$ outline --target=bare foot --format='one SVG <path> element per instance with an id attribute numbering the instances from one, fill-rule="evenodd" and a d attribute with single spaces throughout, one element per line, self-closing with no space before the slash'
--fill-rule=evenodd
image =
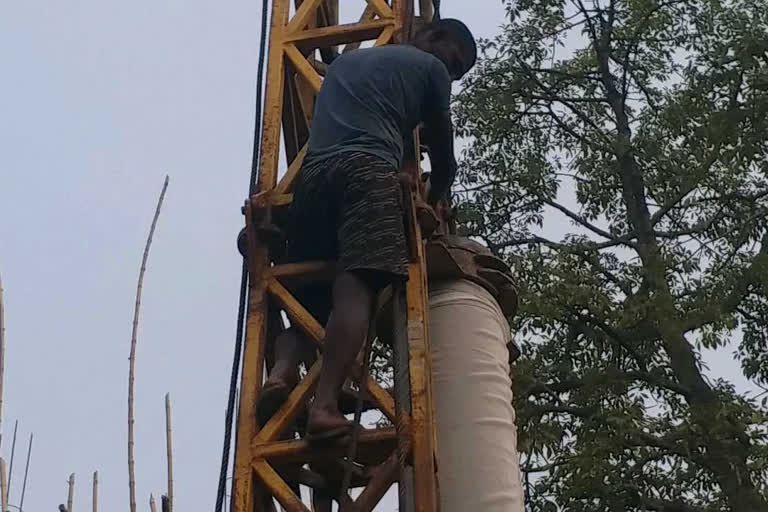
<path id="1" fill-rule="evenodd" d="M 341 437 L 351 432 L 353 426 L 353 422 L 347 419 L 336 410 L 330 410 L 314 405 L 310 410 L 307 423 L 307 438 L 324 438 L 322 439 Z"/>
<path id="2" fill-rule="evenodd" d="M 259 423 L 262 426 L 277 412 L 286 400 L 297 383 L 297 378 L 290 376 L 272 374 L 264 385 L 257 406 L 257 415 Z"/>
<path id="3" fill-rule="evenodd" d="M 288 387 L 292 389 L 297 385 L 299 377 L 298 376 L 297 370 L 293 369 L 280 370 L 276 364 L 265 383 L 265 387 L 269 385 L 275 386 L 276 385 L 280 385 Z"/>

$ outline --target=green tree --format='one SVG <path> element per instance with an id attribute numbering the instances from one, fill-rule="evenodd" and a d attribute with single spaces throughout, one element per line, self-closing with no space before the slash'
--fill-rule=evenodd
<path id="1" fill-rule="evenodd" d="M 763 0 L 519 0 L 507 3 L 508 19 L 497 39 L 482 42 L 483 56 L 456 102 L 457 127 L 469 143 L 463 153 L 458 208 L 465 233 L 483 238 L 492 250 L 513 262 L 521 283 L 521 311 L 514 327 L 525 354 L 513 370 L 529 505 L 533 511 L 768 511 L 768 413 L 764 397 L 737 392 L 729 382 L 712 377 L 700 358 L 703 349 L 717 349 L 720 358 L 739 357 L 745 376 L 758 386 L 768 384 L 768 4 Z M 570 226 L 562 236 L 545 237 L 544 222 Z"/>

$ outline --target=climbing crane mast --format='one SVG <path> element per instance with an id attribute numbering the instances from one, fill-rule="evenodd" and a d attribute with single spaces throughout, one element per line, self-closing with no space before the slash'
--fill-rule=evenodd
<path id="1" fill-rule="evenodd" d="M 408 41 L 417 23 L 432 20 L 433 0 L 381 0 L 341 0 L 288 0 L 273 0 L 267 50 L 266 81 L 257 180 L 243 209 L 246 225 L 241 250 L 246 258 L 248 279 L 245 333 L 237 409 L 231 512 L 263 512 L 276 510 L 276 502 L 287 512 L 330 510 L 329 499 L 338 500 L 343 512 L 372 511 L 394 483 L 398 485 L 400 511 L 434 512 L 438 510 L 437 455 L 432 399 L 427 312 L 427 288 L 423 243 L 414 212 L 415 190 L 407 189 L 407 218 L 410 250 L 409 279 L 402 289 L 391 290 L 381 301 L 391 303 L 394 353 L 394 392 L 390 392 L 365 371 L 366 363 L 358 359 L 359 388 L 354 393 L 355 400 L 381 412 L 393 426 L 364 430 L 356 437 L 354 451 L 344 441 L 321 448 L 312 447 L 302 438 L 300 425 L 318 378 L 321 358 L 306 369 L 306 373 L 287 401 L 264 426 L 257 425 L 256 406 L 262 384 L 270 366 L 270 343 L 283 326 L 282 311 L 315 342 L 321 355 L 324 328 L 295 297 L 294 290 L 307 283 L 333 279 L 334 262 L 306 262 L 280 265 L 272 246 L 276 235 L 267 228 L 276 224 L 292 198 L 292 186 L 306 153 L 314 103 L 328 65 L 341 53 L 372 44 L 377 46 Z M 358 23 L 339 24 L 339 8 L 361 10 Z M 410 155 L 403 170 L 419 177 L 419 155 Z M 301 487 L 312 489 L 312 509 L 302 497 Z M 284 154 L 287 170 L 279 176 L 280 161 Z M 357 490 L 349 495 L 346 486 Z"/>

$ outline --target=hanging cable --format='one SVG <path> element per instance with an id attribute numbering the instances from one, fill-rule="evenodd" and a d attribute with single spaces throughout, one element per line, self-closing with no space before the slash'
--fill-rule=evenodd
<path id="1" fill-rule="evenodd" d="M 260 151 L 262 119 L 262 95 L 264 75 L 264 65 L 267 42 L 267 25 L 269 6 L 269 0 L 263 0 L 262 7 L 261 33 L 258 62 L 258 68 L 256 90 L 255 123 L 254 134 L 253 153 L 249 189 L 249 194 L 253 194 L 255 191 L 258 174 Z"/>
<path id="2" fill-rule="evenodd" d="M 229 396 L 226 413 L 224 442 L 215 509 L 216 512 L 222 512 L 223 503 L 225 494 L 231 442 L 231 433 L 233 420 L 235 401 L 235 393 L 242 347 L 242 342 L 245 311 L 245 304 L 247 293 L 248 273 L 245 259 L 243 259 L 237 322 L 235 352 L 232 365 Z"/>
<path id="3" fill-rule="evenodd" d="M 247 263 L 244 257 L 242 265 L 236 332 L 236 340 L 231 375 L 225 422 L 225 429 L 222 456 L 215 508 L 215 512 L 222 512 L 225 494 L 231 444 L 232 430 L 237 385 L 243 340 L 248 282 L 248 272 Z M 267 43 L 267 23 L 269 8 L 269 0 L 263 0 L 262 11 L 259 54 L 257 68 L 256 98 L 255 113 L 253 152 L 251 170 L 249 181 L 249 197 L 254 193 L 258 174 L 258 165 L 260 157 L 260 151 L 262 116 L 262 96 L 264 69 L 265 51 Z"/>
<path id="4" fill-rule="evenodd" d="M 441 19 L 440 10 L 441 4 L 441 0 L 434 0 L 432 1 L 433 5 L 433 11 L 434 9 L 433 17 L 433 21 L 437 21 Z"/>

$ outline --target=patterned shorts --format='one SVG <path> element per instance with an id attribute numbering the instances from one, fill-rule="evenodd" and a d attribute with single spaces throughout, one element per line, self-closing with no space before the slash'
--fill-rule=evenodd
<path id="1" fill-rule="evenodd" d="M 294 187 L 294 194 L 288 238 L 287 257 L 289 261 L 336 260 L 340 269 L 347 271 L 364 271 L 378 280 L 389 281 L 407 278 L 408 253 L 407 249 L 401 191 L 395 169 L 382 159 L 364 153 L 350 152 L 319 161 L 309 162 L 302 167 Z"/>

